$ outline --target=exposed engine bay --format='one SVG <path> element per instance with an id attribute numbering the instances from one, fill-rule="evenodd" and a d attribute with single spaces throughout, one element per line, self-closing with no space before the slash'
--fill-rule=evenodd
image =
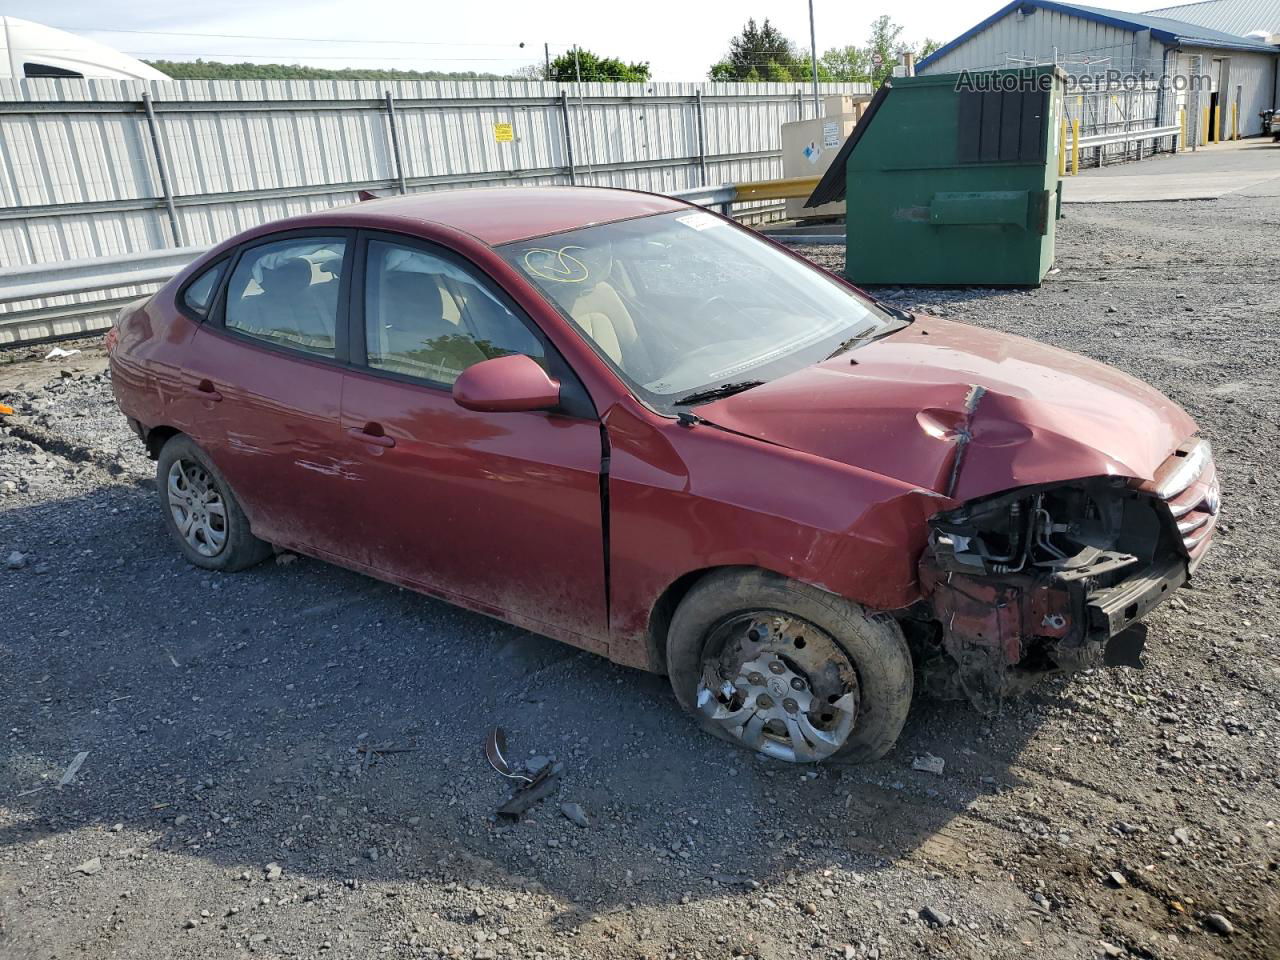
<path id="1" fill-rule="evenodd" d="M 1140 646 L 1142 626 L 1136 623 L 1187 579 L 1188 561 L 1173 518 L 1163 502 L 1123 478 L 1099 477 L 1053 486 L 1025 488 L 966 504 L 931 518 L 929 543 L 919 567 L 924 598 L 902 623 L 914 647 L 927 690 L 940 697 L 967 697 L 981 710 L 992 711 L 1004 696 L 1018 693 L 1042 676 L 1132 659 L 1132 645 Z"/>

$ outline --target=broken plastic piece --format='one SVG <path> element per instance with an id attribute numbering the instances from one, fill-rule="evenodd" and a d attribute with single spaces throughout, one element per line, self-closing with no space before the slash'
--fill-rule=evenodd
<path id="1" fill-rule="evenodd" d="M 499 816 L 517 819 L 529 808 L 557 791 L 560 783 L 560 775 L 563 770 L 563 763 L 554 763 L 546 766 L 533 780 L 521 784 L 509 799 L 496 810 Z"/>
<path id="2" fill-rule="evenodd" d="M 515 771 L 505 757 L 507 746 L 505 733 L 502 728 L 494 726 L 486 737 L 484 752 L 488 761 L 497 772 L 507 778 L 522 781 L 526 784 L 533 784 L 535 779 Z"/>

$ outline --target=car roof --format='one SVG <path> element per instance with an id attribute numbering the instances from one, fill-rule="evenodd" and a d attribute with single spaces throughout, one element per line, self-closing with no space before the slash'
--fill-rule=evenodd
<path id="1" fill-rule="evenodd" d="M 406 232 L 412 232 L 415 223 L 431 222 L 463 231 L 492 246 L 572 230 L 596 224 L 685 209 L 688 204 L 660 195 L 610 188 L 550 186 L 546 187 L 504 187 L 439 190 L 365 201 L 342 209 L 344 222 L 361 221 L 367 216 L 372 226 L 386 227 L 397 220 Z M 325 219 L 323 212 L 298 218 L 298 222 L 316 223 Z"/>

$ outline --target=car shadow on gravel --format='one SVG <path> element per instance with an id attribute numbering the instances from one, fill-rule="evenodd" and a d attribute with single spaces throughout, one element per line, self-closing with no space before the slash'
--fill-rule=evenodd
<path id="1" fill-rule="evenodd" d="M 1013 786 L 1010 768 L 1061 684 L 986 719 L 964 705 L 919 700 L 900 744 L 887 759 L 867 766 L 806 768 L 758 758 L 699 732 L 677 707 L 664 679 L 626 669 L 512 627 L 316 561 L 272 562 L 234 576 L 211 574 L 185 565 L 166 539 L 149 493 L 116 484 L 101 494 L 0 512 L 0 545 L 24 531 L 41 542 L 22 571 L 0 572 L 0 608 L 6 611 L 0 715 L 6 737 L 0 771 L 0 844 L 33 850 L 42 838 L 75 830 L 77 859 L 100 856 L 107 872 L 155 855 L 202 858 L 224 872 L 227 884 L 262 879 L 267 863 L 282 867 L 282 882 L 315 891 L 342 884 L 469 883 L 510 891 L 544 889 L 562 900 L 560 923 L 570 926 L 625 904 L 713 898 L 751 888 L 787 903 L 792 876 L 831 867 L 865 874 L 914 857 L 963 868 L 982 855 L 951 824 L 978 796 Z M 552 757 L 566 766 L 561 791 L 514 825 L 495 821 L 494 811 L 510 792 L 481 756 L 485 731 L 496 723 L 506 728 L 515 758 Z M 929 753 L 944 758 L 942 776 L 911 769 L 912 758 Z M 591 822 L 583 829 L 561 815 L 560 802 L 579 803 Z M 81 750 L 89 753 L 70 785 L 56 787 L 61 773 Z"/>

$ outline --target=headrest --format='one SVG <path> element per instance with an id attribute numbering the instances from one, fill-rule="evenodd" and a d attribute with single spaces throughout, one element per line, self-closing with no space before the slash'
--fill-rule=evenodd
<path id="1" fill-rule="evenodd" d="M 260 284 L 266 292 L 278 294 L 296 294 L 310 286 L 312 278 L 312 269 L 309 262 L 296 257 L 271 268 L 263 268 Z"/>
<path id="2" fill-rule="evenodd" d="M 424 273 L 413 271 L 395 271 L 386 276 L 383 289 L 383 319 L 394 322 L 398 315 L 409 316 L 425 316 L 437 319 L 443 317 L 443 300 L 440 287 L 435 278 Z"/>

